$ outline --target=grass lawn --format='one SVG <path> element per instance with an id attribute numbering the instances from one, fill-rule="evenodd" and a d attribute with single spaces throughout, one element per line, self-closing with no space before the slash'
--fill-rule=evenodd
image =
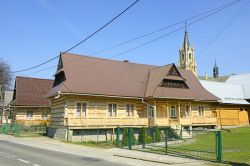
<path id="1" fill-rule="evenodd" d="M 236 128 L 230 129 L 230 132 L 226 131 L 222 131 L 222 153 L 223 161 L 229 162 L 232 163 L 238 163 L 238 164 L 242 163 L 246 164 L 250 164 L 250 127 L 239 127 L 241 128 Z M 186 149 L 199 150 L 211 151 L 215 151 L 215 133 L 211 132 L 209 132 L 209 133 L 197 135 L 194 142 L 185 145 L 181 145 L 180 148 Z"/>
<path id="2" fill-rule="evenodd" d="M 238 128 L 234 128 L 229 131 L 222 131 L 222 154 L 223 162 L 236 165 L 246 164 L 245 165 L 250 164 L 250 127 L 242 127 Z M 200 158 L 211 160 L 216 160 L 216 145 L 215 132 L 204 132 L 206 133 L 199 132 L 195 133 L 196 131 L 192 133 L 196 136 L 192 139 L 188 139 L 184 141 L 181 145 L 169 145 L 168 152 L 178 154 L 182 154 L 185 156 Z M 150 147 L 148 146 L 150 152 L 159 152 L 164 153 L 165 149 L 164 148 Z"/>

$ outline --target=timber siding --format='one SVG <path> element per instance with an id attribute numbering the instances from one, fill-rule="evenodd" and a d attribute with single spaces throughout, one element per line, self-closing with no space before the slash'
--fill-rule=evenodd
<path id="1" fill-rule="evenodd" d="M 218 125 L 221 126 L 244 126 L 249 125 L 250 110 L 250 106 L 248 105 L 240 105 L 234 104 L 228 105 L 224 104 L 220 104 L 217 108 L 216 110 L 217 112 L 217 117 Z"/>

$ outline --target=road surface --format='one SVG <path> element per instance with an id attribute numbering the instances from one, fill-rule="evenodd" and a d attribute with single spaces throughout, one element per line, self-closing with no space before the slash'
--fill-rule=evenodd
<path id="1" fill-rule="evenodd" d="M 102 159 L 87 157 L 60 152 L 43 149 L 22 145 L 1 140 L 0 143 L 0 166 L 100 166 L 98 165 L 105 166 L 126 166 L 123 164 L 121 164 L 108 161 Z"/>

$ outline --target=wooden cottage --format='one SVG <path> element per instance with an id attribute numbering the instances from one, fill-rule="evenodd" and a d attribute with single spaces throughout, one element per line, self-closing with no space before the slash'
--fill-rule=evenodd
<path id="1" fill-rule="evenodd" d="M 53 80 L 35 78 L 21 77 L 17 76 L 15 82 L 15 86 L 14 91 L 13 100 L 10 104 L 11 108 L 11 117 L 12 121 L 19 124 L 32 125 L 37 125 L 42 123 L 46 123 L 48 124 L 50 120 L 50 108 L 51 104 L 50 100 L 46 99 L 45 96 L 46 94 L 51 88 L 53 84 Z"/>
<path id="2" fill-rule="evenodd" d="M 52 137 L 56 137 L 65 140 L 77 141 L 83 132 L 84 134 L 84 139 L 90 139 L 98 129 L 100 135 L 100 139 L 107 139 L 107 135 L 114 135 L 114 130 L 117 126 L 138 128 L 143 127 L 156 126 L 163 127 L 170 126 L 174 128 L 186 128 L 197 127 L 214 128 L 217 124 L 217 120 L 210 105 L 217 103 L 218 98 L 213 95 L 204 89 L 196 77 L 192 72 L 183 70 L 178 70 L 174 64 L 162 66 L 157 66 L 131 63 L 127 61 L 117 61 L 66 53 L 60 56 L 53 87 L 46 95 L 51 101 L 51 124 L 48 135 Z"/>

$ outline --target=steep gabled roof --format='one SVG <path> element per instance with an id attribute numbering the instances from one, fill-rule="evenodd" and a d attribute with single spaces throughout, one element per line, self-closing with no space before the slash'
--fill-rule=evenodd
<path id="1" fill-rule="evenodd" d="M 34 78 L 24 77 L 17 76 L 15 82 L 15 88 L 14 92 L 13 101 L 11 102 L 11 106 L 35 106 L 50 107 L 51 104 L 49 100 L 45 98 L 46 93 L 51 89 L 53 84 L 53 80 L 43 79 Z"/>
<path id="2" fill-rule="evenodd" d="M 143 97 L 147 79 L 147 74 L 151 68 L 155 67 L 151 65 L 137 64 L 128 62 L 124 62 L 104 59 L 86 56 L 82 56 L 73 54 L 68 54 L 68 53 L 61 56 L 63 67 L 60 71 L 65 73 L 66 80 L 61 83 L 53 88 L 48 94 L 48 96 L 54 95 L 57 91 L 73 93 L 94 94 L 115 96 L 134 97 Z"/>
<path id="3" fill-rule="evenodd" d="M 56 96 L 57 92 L 66 93 L 101 95 L 127 97 L 135 97 L 139 98 L 148 97 L 155 97 L 178 98 L 200 100 L 215 100 L 219 99 L 204 89 L 199 82 L 193 73 L 189 71 L 179 70 L 172 64 L 160 67 L 151 65 L 139 64 L 104 59 L 87 56 L 83 56 L 67 53 L 60 56 L 63 68 L 62 68 L 57 71 L 55 76 L 54 87 L 45 95 L 48 97 Z M 188 89 L 168 88 L 159 86 L 163 79 L 182 81 L 190 88 Z M 173 72 L 176 74 L 169 74 L 169 72 Z"/>
<path id="4" fill-rule="evenodd" d="M 163 87 L 159 86 L 162 80 L 168 78 L 166 79 L 170 79 L 169 74 L 168 74 L 171 68 L 173 68 L 178 71 L 174 64 L 170 64 L 165 66 L 156 68 L 151 70 L 147 88 L 145 96 L 147 97 L 166 98 L 176 98 L 185 99 L 202 100 L 206 101 L 217 100 L 219 99 L 203 88 L 202 86 L 194 74 L 190 71 L 179 69 L 179 73 L 178 76 L 173 77 L 172 80 L 183 81 L 187 86 L 187 88 L 181 88 Z"/>

